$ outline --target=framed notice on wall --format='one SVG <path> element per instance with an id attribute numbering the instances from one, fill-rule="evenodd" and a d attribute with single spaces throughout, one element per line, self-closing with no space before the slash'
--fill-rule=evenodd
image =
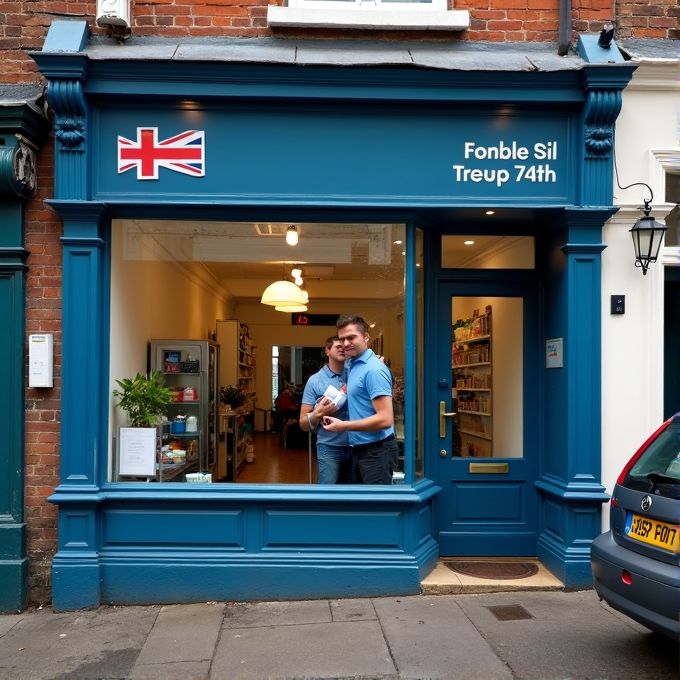
<path id="1" fill-rule="evenodd" d="M 546 341 L 546 368 L 563 368 L 563 338 L 554 338 Z"/>
<path id="2" fill-rule="evenodd" d="M 134 476 L 156 476 L 156 428 L 143 428 L 121 427 L 119 431 L 119 458 L 118 471 L 119 475 Z"/>

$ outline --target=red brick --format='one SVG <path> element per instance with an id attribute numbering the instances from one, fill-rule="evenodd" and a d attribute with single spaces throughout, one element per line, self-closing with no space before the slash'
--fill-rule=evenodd
<path id="1" fill-rule="evenodd" d="M 674 28 L 677 24 L 677 20 L 671 17 L 651 17 L 649 20 L 649 27 L 654 28 Z"/>
<path id="2" fill-rule="evenodd" d="M 510 21 L 506 20 L 502 21 L 497 21 L 488 21 L 488 26 L 489 30 L 506 31 L 516 31 L 521 29 L 523 24 L 519 21 Z"/>

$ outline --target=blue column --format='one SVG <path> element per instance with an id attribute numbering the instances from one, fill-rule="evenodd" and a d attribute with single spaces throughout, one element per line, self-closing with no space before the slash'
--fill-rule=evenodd
<path id="1" fill-rule="evenodd" d="M 541 494 L 540 534 L 537 553 L 542 562 L 563 581 L 567 589 L 591 586 L 590 543 L 601 531 L 601 506 L 608 498 L 600 481 L 601 475 L 601 253 L 606 246 L 600 242 L 602 226 L 613 210 L 572 210 L 565 212 L 566 223 L 552 241 L 551 266 L 546 293 L 546 339 L 561 338 L 563 342 L 563 368 L 544 368 L 544 382 L 546 393 L 544 470 L 537 485 Z"/>
<path id="2" fill-rule="evenodd" d="M 108 221 L 105 205 L 96 203 L 52 201 L 52 205 L 64 220 L 63 253 L 63 325 L 61 451 L 60 483 L 49 500 L 59 505 L 59 547 L 52 566 L 53 606 L 57 610 L 92 608 L 100 604 L 99 542 L 98 505 L 100 501 L 98 464 L 106 445 L 106 409 L 101 397 L 107 393 L 108 365 L 104 349 L 104 338 L 108 338 Z"/>

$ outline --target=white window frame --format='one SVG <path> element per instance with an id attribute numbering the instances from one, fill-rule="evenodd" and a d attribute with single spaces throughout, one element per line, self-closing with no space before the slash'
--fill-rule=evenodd
<path id="1" fill-rule="evenodd" d="M 288 0 L 288 8 L 302 8 L 336 10 L 355 10 L 367 12 L 384 11 L 448 11 L 448 0 L 426 0 L 422 1 L 412 0 Z"/>

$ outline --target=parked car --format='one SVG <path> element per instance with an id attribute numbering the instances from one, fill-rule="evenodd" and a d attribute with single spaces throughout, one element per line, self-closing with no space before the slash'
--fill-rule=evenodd
<path id="1" fill-rule="evenodd" d="M 612 607 L 652 630 L 662 633 L 676 640 L 680 639 L 680 412 L 665 422 L 638 450 L 621 472 L 614 489 L 611 501 L 610 530 L 595 539 L 591 552 L 591 565 L 596 593 Z"/>

